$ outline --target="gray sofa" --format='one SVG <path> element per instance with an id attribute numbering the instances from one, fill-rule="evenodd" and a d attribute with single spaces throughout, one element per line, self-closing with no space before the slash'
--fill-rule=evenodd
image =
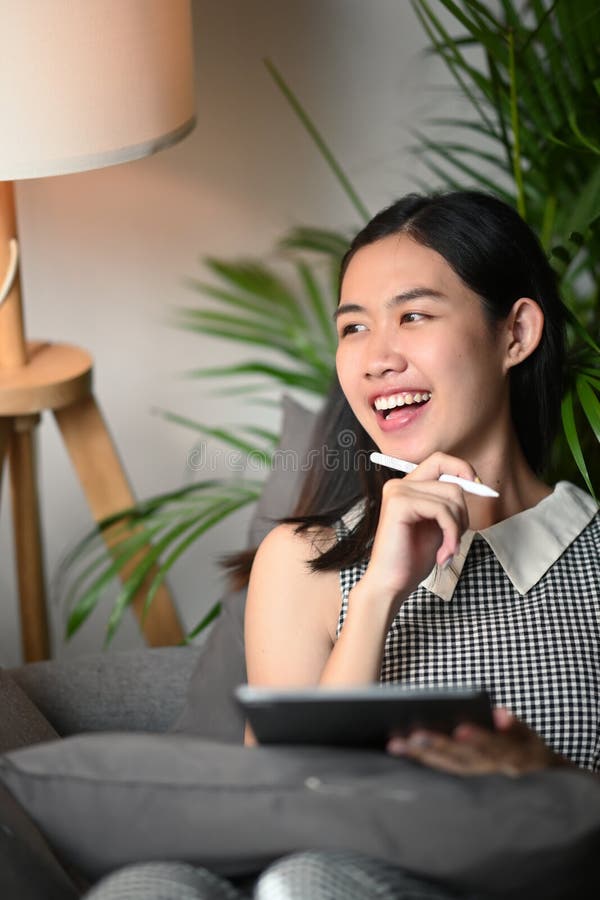
<path id="1" fill-rule="evenodd" d="M 207 867 L 229 877 L 246 879 L 280 856 L 303 849 L 347 849 L 372 854 L 481 897 L 560 900 L 600 897 L 600 784 L 583 772 L 556 769 L 516 779 L 490 775 L 467 779 L 435 773 L 376 752 L 290 747 L 245 749 L 241 744 L 243 721 L 230 698 L 232 685 L 243 679 L 243 657 L 240 653 L 243 593 L 225 599 L 224 611 L 203 648 L 170 648 L 91 656 L 79 661 L 39 663 L 0 673 L 0 830 L 0 897 L 12 900 L 78 900 L 102 876 L 132 862 L 177 860 Z"/>
<path id="2" fill-rule="evenodd" d="M 61 737 L 87 732 L 110 731 L 166 732 L 183 710 L 189 681 L 200 654 L 198 647 L 170 647 L 111 653 L 101 653 L 66 661 L 52 661 L 29 664 L 7 672 Z"/>
<path id="3" fill-rule="evenodd" d="M 600 896 L 600 783 L 585 773 L 564 769 L 536 773 L 517 779 L 497 775 L 466 779 L 433 772 L 382 753 L 325 748 L 267 747 L 247 749 L 242 746 L 243 720 L 232 698 L 232 687 L 245 680 L 243 644 L 244 591 L 224 597 L 223 609 L 204 646 L 96 654 L 74 661 L 37 663 L 0 673 L 0 897 L 13 900 L 79 900 L 99 878 L 129 863 L 150 860 L 176 860 L 204 866 L 229 877 L 247 878 L 281 855 L 304 849 L 345 849 L 368 853 L 479 896 L 518 900 L 583 900 Z M 252 524 L 250 543 L 256 543 L 278 517 L 288 513 L 299 486 L 286 470 L 273 470 Z M 287 401 L 282 448 L 307 446 L 312 416 Z"/>
<path id="4" fill-rule="evenodd" d="M 241 749 L 244 722 L 232 699 L 232 688 L 246 678 L 243 651 L 243 618 L 245 591 L 222 598 L 223 612 L 203 646 L 175 647 L 95 654 L 71 660 L 42 662 L 0 671 L 0 761 L 19 760 L 29 752 L 51 780 L 57 760 L 42 759 L 44 753 L 53 747 L 59 758 L 68 751 L 70 740 L 84 734 L 89 738 L 109 735 L 109 749 L 98 751 L 104 760 L 133 736 L 156 740 L 158 736 L 183 735 L 216 748 L 218 740 Z M 74 811 L 88 818 L 91 812 L 84 799 L 70 795 L 73 806 L 69 813 L 66 790 L 60 792 L 66 803 L 61 806 L 50 793 L 39 809 L 10 782 L 11 772 L 4 769 L 0 791 L 0 896 L 5 900 L 73 900 L 84 895 L 91 884 L 120 864 L 147 857 L 132 847 L 127 856 L 113 864 L 105 859 L 77 867 L 77 827 L 71 832 L 76 842 L 56 840 L 55 829 L 45 819 L 56 811 L 63 826 L 75 821 Z M 162 858 L 170 853 L 166 849 L 147 858 Z M 122 802 L 116 793 L 114 806 L 117 813 Z M 164 774 L 164 766 L 158 774 L 159 781 Z M 80 785 L 74 772 L 73 784 Z"/>

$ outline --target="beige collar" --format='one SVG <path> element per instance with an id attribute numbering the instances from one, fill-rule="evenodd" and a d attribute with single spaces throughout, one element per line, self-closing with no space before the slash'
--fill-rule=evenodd
<path id="1" fill-rule="evenodd" d="M 561 480 L 555 487 L 554 491 L 534 506 L 479 532 L 469 530 L 463 535 L 458 553 L 454 557 L 451 565 L 442 570 L 437 564 L 421 585 L 444 600 L 451 600 L 474 537 L 479 536 L 487 542 L 512 584 L 521 595 L 526 594 L 542 577 L 597 513 L 598 507 L 593 498 L 574 485 Z"/>

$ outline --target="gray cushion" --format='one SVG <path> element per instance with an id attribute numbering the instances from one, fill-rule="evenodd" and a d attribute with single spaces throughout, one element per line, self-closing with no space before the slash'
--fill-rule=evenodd
<path id="1" fill-rule="evenodd" d="M 79 895 L 79 891 L 58 862 L 40 831 L 25 813 L 4 786 L 0 785 L 0 897 L 10 900 L 75 900 Z"/>
<path id="2" fill-rule="evenodd" d="M 20 667 L 9 671 L 12 677 L 61 735 L 98 730 L 164 731 L 181 712 L 191 674 L 201 651 L 199 647 L 169 647 L 150 649 L 146 648 L 110 653 L 100 653 L 69 660 L 41 662 Z"/>
<path id="3" fill-rule="evenodd" d="M 99 734 L 79 736 L 15 751 L 0 759 L 0 778 L 37 823 L 60 855 L 88 876 L 94 879 L 122 865 L 145 860 L 177 860 L 205 866 L 223 875 L 249 873 L 287 853 L 310 848 L 355 850 L 384 858 L 420 875 L 439 879 L 457 887 L 501 898 L 587 898 L 582 879 L 593 877 L 598 890 L 597 852 L 600 840 L 600 784 L 590 774 L 562 768 L 512 779 L 502 776 L 457 777 L 437 773 L 380 753 L 320 748 L 244 748 L 173 735 Z"/>
<path id="4" fill-rule="evenodd" d="M 246 590 L 228 594 L 222 601 L 222 610 L 204 646 L 189 683 L 184 709 L 170 730 L 175 733 L 184 733 L 224 741 L 239 743 L 243 742 L 244 718 L 232 695 L 235 686 L 247 681 L 244 648 L 244 615 Z"/>
<path id="5" fill-rule="evenodd" d="M 273 456 L 271 469 L 249 527 L 248 544 L 252 548 L 257 547 L 266 535 L 280 519 L 291 514 L 298 498 L 308 462 L 307 455 L 313 444 L 313 436 L 317 415 L 304 407 L 288 395 L 284 395 L 282 399 L 283 422 L 279 445 Z"/>
<path id="6" fill-rule="evenodd" d="M 57 732 L 31 701 L 14 679 L 4 670 L 0 670 L 0 753 L 33 743 L 46 740 L 52 740 L 58 737 Z"/>
<path id="7" fill-rule="evenodd" d="M 57 861 L 41 833 L 4 786 L 0 785 L 0 896 L 4 898 L 18 898 L 22 900 L 71 900 L 78 896 L 74 886 Z M 0 670 L 0 753 L 45 741 L 54 741 L 58 736 L 55 730 L 6 671 Z"/>
<path id="8" fill-rule="evenodd" d="M 190 681 L 184 709 L 170 730 L 176 733 L 185 733 L 212 739 L 240 743 L 243 739 L 244 719 L 232 696 L 233 687 L 247 680 L 244 650 L 244 615 L 246 590 L 227 594 L 222 600 L 222 612 L 213 627 Z M 272 467 L 249 527 L 249 547 L 256 547 L 277 521 L 292 512 L 299 495 L 306 468 L 307 453 L 312 443 L 312 437 L 316 416 L 286 394 L 282 400 L 283 418 L 282 433 L 278 450 L 274 454 Z"/>

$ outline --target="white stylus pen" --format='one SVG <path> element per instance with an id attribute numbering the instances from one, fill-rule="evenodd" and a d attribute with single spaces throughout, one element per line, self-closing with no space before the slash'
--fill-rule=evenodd
<path id="1" fill-rule="evenodd" d="M 438 480 L 444 482 L 458 484 L 465 492 L 488 497 L 498 497 L 499 493 L 490 487 L 478 482 L 471 481 L 460 477 L 447 474 L 442 474 Z M 406 473 L 410 473 L 416 468 L 416 464 L 400 459 L 377 452 L 371 452 L 370 457 L 371 461 L 380 465 Z"/>

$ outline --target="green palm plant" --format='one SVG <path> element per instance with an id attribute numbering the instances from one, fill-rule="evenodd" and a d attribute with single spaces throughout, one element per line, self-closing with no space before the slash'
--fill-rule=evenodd
<path id="1" fill-rule="evenodd" d="M 211 282 L 188 278 L 188 287 L 203 296 L 202 306 L 188 305 L 175 311 L 174 324 L 181 329 L 231 341 L 260 351 L 257 358 L 227 367 L 198 369 L 188 373 L 189 377 L 243 380 L 242 392 L 258 395 L 275 386 L 319 396 L 326 394 L 332 377 L 336 338 L 333 323 L 333 270 L 348 239 L 319 229 L 305 230 L 298 233 L 298 239 L 323 255 L 325 266 L 309 265 L 302 253 L 287 249 L 292 274 L 285 280 L 271 267 L 253 262 L 232 263 L 211 259 L 204 261 L 213 278 Z M 167 573 L 187 549 L 221 521 L 259 499 L 263 483 L 260 479 L 244 477 L 199 480 L 188 486 L 153 497 L 104 520 L 68 553 L 59 568 L 54 588 L 67 612 L 66 634 L 70 638 L 89 617 L 112 582 L 149 541 L 154 546 L 138 565 L 130 567 L 110 614 L 107 629 L 107 642 L 112 639 L 125 613 L 154 565 L 157 569 L 144 601 L 147 610 Z M 254 470 L 261 467 L 267 472 L 280 435 L 252 424 L 216 428 L 164 410 L 162 417 L 201 436 L 218 442 L 252 460 Z M 218 602 L 186 638 L 190 640 L 211 622 L 220 610 Z M 101 534 L 110 531 L 111 553 L 107 552 Z M 262 355 L 266 349 L 274 361 L 266 363 Z M 256 402 L 269 403 L 278 401 L 257 397 Z"/>
<path id="2" fill-rule="evenodd" d="M 569 360 L 566 391 L 562 407 L 563 433 L 553 449 L 550 478 L 563 477 L 583 481 L 592 493 L 600 486 L 598 443 L 600 439 L 600 306 L 599 293 L 600 259 L 600 8 L 595 0 L 532 0 L 528 4 L 502 0 L 496 15 L 480 0 L 438 0 L 436 13 L 430 0 L 413 0 L 413 7 L 430 39 L 433 52 L 443 60 L 470 108 L 466 116 L 434 120 L 430 135 L 417 134 L 418 147 L 430 172 L 444 188 L 472 186 L 494 191 L 514 206 L 540 237 L 558 277 L 568 316 Z M 459 37 L 451 36 L 438 11 L 442 6 L 463 31 Z M 464 136 L 463 141 L 436 139 L 436 130 L 448 128 Z M 472 61 L 473 48 L 483 54 L 483 64 L 475 66 Z"/>
<path id="3" fill-rule="evenodd" d="M 467 115 L 432 120 L 426 133 L 415 133 L 415 149 L 436 183 L 427 182 L 426 190 L 474 187 L 495 192 L 516 207 L 541 238 L 559 278 L 569 322 L 569 363 L 562 411 L 563 431 L 552 450 L 549 479 L 566 478 L 584 483 L 592 493 L 600 488 L 600 297 L 600 8 L 595 0 L 531 0 L 527 3 L 501 0 L 495 13 L 478 0 L 412 0 L 412 6 L 431 42 L 431 51 L 444 62 L 469 108 Z M 291 280 L 265 264 L 206 261 L 214 281 L 190 280 L 189 286 L 202 295 L 202 303 L 177 310 L 178 327 L 276 354 L 268 364 L 262 356 L 228 367 L 195 370 L 192 376 L 238 382 L 252 395 L 283 386 L 321 396 L 327 391 L 333 369 L 335 340 L 331 317 L 337 291 L 337 272 L 349 236 L 314 228 L 297 228 L 280 243 L 295 274 Z M 140 534 L 155 540 L 152 562 L 162 559 L 146 601 L 148 605 L 158 584 L 181 554 L 214 524 L 258 498 L 261 482 L 240 479 L 201 482 L 143 503 L 99 526 L 122 528 L 122 539 L 112 560 L 97 550 L 98 541 L 90 534 L 71 553 L 60 574 L 67 579 L 68 633 L 72 635 L 94 608 L 105 585 L 139 549 Z M 268 463 L 278 435 L 251 425 L 219 430 L 167 412 L 166 418 Z M 271 75 L 312 138 L 362 222 L 370 215 L 318 130 L 275 66 L 266 62 Z M 146 574 L 136 569 L 124 584 L 109 620 L 109 639 Z M 192 634 L 204 627 L 219 612 L 217 603 Z M 450 141 L 443 135 L 450 125 L 454 136 Z M 448 19 L 460 33 L 450 35 Z"/>

